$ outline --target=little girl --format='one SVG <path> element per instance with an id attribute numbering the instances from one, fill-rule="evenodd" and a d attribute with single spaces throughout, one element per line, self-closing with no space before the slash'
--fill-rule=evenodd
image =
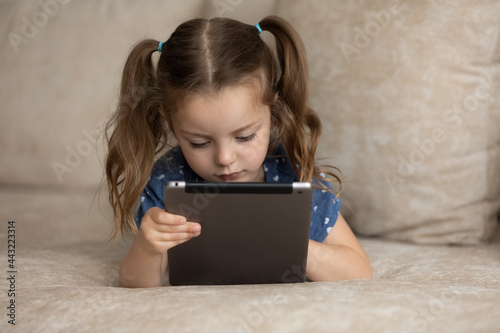
<path id="1" fill-rule="evenodd" d="M 136 236 L 120 267 L 120 285 L 128 287 L 147 287 L 160 286 L 167 267 L 167 250 L 200 235 L 203 231 L 200 224 L 187 221 L 184 217 L 171 214 L 164 210 L 163 188 L 167 181 L 182 180 L 189 182 L 282 182 L 305 181 L 315 185 L 306 276 L 313 281 L 326 281 L 371 277 L 371 269 L 367 256 L 339 212 L 340 201 L 333 192 L 330 182 L 341 182 L 328 168 L 315 165 L 314 158 L 321 130 L 321 123 L 315 112 L 306 105 L 308 88 L 308 72 L 304 46 L 296 31 L 280 17 L 269 16 L 254 26 L 226 18 L 194 19 L 181 24 L 165 43 L 147 39 L 138 43 L 130 53 L 124 68 L 118 109 L 107 127 L 108 154 L 106 162 L 106 173 L 110 200 L 116 219 L 114 239 L 122 232 L 132 231 Z M 261 37 L 262 30 L 271 33 L 276 40 L 276 57 Z M 152 59 L 154 52 L 160 52 L 158 63 L 154 65 Z M 135 202 L 139 206 L 134 222 Z"/>

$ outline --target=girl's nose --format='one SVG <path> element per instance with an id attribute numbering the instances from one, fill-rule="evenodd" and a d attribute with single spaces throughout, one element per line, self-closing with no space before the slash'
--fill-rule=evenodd
<path id="1" fill-rule="evenodd" d="M 218 148 L 217 153 L 216 151 L 215 161 L 217 165 L 226 166 L 231 164 L 235 161 L 236 155 L 234 151 L 231 147 L 227 146 L 223 146 Z"/>

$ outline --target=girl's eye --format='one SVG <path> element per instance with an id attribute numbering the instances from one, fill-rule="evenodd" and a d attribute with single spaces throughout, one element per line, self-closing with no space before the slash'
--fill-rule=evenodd
<path id="1" fill-rule="evenodd" d="M 195 149 L 199 149 L 204 148 L 208 145 L 208 142 L 200 143 L 196 143 L 190 142 L 191 147 Z"/>
<path id="2" fill-rule="evenodd" d="M 248 136 L 242 137 L 237 137 L 237 140 L 241 142 L 247 142 L 253 140 L 255 137 L 255 133 Z"/>

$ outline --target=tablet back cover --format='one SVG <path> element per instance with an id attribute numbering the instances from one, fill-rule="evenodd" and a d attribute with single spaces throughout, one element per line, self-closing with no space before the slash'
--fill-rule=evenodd
<path id="1" fill-rule="evenodd" d="M 171 285 L 242 284 L 304 282 L 309 235 L 312 194 L 311 183 L 278 184 L 264 183 L 201 183 L 187 184 L 183 182 L 169 182 L 165 188 L 166 212 L 185 216 L 189 222 L 199 222 L 202 226 L 201 235 L 168 250 L 168 263 L 169 281 Z"/>

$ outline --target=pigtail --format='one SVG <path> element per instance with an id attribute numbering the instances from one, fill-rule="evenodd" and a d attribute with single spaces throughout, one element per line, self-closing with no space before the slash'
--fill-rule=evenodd
<path id="1" fill-rule="evenodd" d="M 277 94 L 277 99 L 272 110 L 273 124 L 278 130 L 280 139 L 300 180 L 309 182 L 313 179 L 331 180 L 326 177 L 327 174 L 340 184 L 340 179 L 332 172 L 328 172 L 329 166 L 316 166 L 315 161 L 315 156 L 321 133 L 322 127 L 321 122 L 315 111 L 307 105 L 309 85 L 309 75 L 305 48 L 301 38 L 294 28 L 287 21 L 275 16 L 268 16 L 258 23 L 263 30 L 270 32 L 275 37 L 277 58 L 281 72 L 276 80 L 274 88 Z"/>
<path id="2" fill-rule="evenodd" d="M 287 21 L 275 16 L 268 16 L 258 23 L 263 30 L 270 32 L 275 37 L 276 51 L 280 72 L 274 83 L 274 88 L 277 94 L 277 98 L 271 109 L 273 124 L 279 132 L 278 136 L 286 150 L 300 181 L 310 181 L 314 178 L 321 178 L 319 169 L 315 166 L 314 159 L 321 132 L 321 123 L 316 113 L 307 104 L 309 83 L 307 59 L 304 45 L 299 35 Z"/>
<path id="3" fill-rule="evenodd" d="M 105 165 L 106 178 L 109 189 L 109 200 L 114 211 L 115 221 L 114 233 L 111 238 L 112 242 L 121 233 L 128 231 L 136 232 L 137 228 L 132 217 L 132 212 L 135 202 L 148 182 L 153 167 L 155 155 L 166 146 L 168 133 L 165 127 L 166 122 L 162 118 L 160 111 L 160 96 L 151 57 L 158 47 L 158 42 L 154 40 L 144 40 L 135 46 L 128 57 L 123 71 L 118 108 L 106 126 L 106 138 L 108 146 L 108 152 Z"/>

